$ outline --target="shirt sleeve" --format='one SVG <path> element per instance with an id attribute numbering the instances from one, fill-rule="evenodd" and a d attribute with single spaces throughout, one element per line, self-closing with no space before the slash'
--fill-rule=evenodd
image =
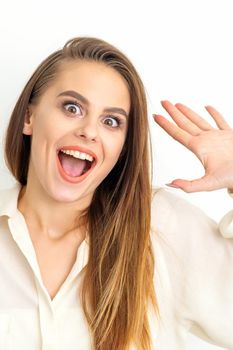
<path id="1" fill-rule="evenodd" d="M 221 219 L 219 223 L 219 227 L 220 233 L 221 233 L 223 237 L 228 238 L 233 238 L 233 210 L 232 210 L 229 212 Z M 228 193 L 231 198 L 233 198 L 233 192 L 230 192 L 228 189 L 227 191 Z"/>
<path id="2" fill-rule="evenodd" d="M 199 208 L 165 188 L 155 190 L 152 203 L 152 229 L 162 249 L 165 260 L 170 282 L 176 320 L 190 331 L 206 341 L 233 350 L 233 334 L 232 330 L 233 320 L 233 240 L 224 238 L 218 224 L 210 218 Z M 231 217 L 233 222 L 233 210 Z"/>

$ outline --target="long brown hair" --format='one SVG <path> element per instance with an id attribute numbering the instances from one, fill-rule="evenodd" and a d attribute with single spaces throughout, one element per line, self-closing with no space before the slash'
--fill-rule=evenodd
<path id="1" fill-rule="evenodd" d="M 80 37 L 69 40 L 62 49 L 55 52 L 42 62 L 29 80 L 19 98 L 13 111 L 6 134 L 5 153 L 6 162 L 11 172 L 22 185 L 26 185 L 30 152 L 30 136 L 22 134 L 23 126 L 27 108 L 30 103 L 36 103 L 38 98 L 43 94 L 59 73 L 59 69 L 62 65 L 71 60 L 90 60 L 103 63 L 113 68 L 122 75 L 128 86 L 131 103 L 128 128 L 124 147 L 116 165 L 95 191 L 92 202 L 87 212 L 87 216 L 89 243 L 89 258 L 85 270 L 82 291 L 82 305 L 92 334 L 93 346 L 94 350 L 127 350 L 134 343 L 139 350 L 151 350 L 151 337 L 148 318 L 148 306 L 152 305 L 157 316 L 159 312 L 153 282 L 154 265 L 155 265 L 150 236 L 150 222 L 151 186 L 150 182 L 148 136 L 147 106 L 144 88 L 140 78 L 134 67 L 127 57 L 115 47 L 100 39 L 89 37 Z"/>

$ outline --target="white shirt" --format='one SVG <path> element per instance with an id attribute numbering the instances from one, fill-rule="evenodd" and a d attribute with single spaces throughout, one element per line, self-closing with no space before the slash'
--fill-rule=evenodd
<path id="1" fill-rule="evenodd" d="M 156 188 L 152 203 L 152 223 L 151 234 L 156 264 L 154 281 L 160 310 L 161 318 L 159 323 L 150 311 L 150 324 L 153 341 L 153 348 L 157 350 L 185 350 L 185 342 L 188 331 L 227 349 L 233 349 L 233 240 L 229 239 L 233 236 L 233 212 L 228 213 L 218 225 L 198 208 L 164 188 Z M 43 283 L 33 245 L 23 216 L 17 208 L 17 201 L 21 185 L 17 184 L 10 189 L 0 191 L 0 350 L 72 350 L 76 349 L 91 350 L 91 339 L 78 294 L 83 274 L 83 268 L 87 262 L 88 254 L 88 243 L 84 240 L 78 250 L 75 264 L 54 299 L 52 301 Z"/>

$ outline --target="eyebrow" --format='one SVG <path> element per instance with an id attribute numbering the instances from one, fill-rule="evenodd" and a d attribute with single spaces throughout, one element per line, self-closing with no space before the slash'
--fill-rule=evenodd
<path id="1" fill-rule="evenodd" d="M 64 96 L 70 96 L 81 101 L 84 104 L 88 106 L 90 105 L 90 102 L 83 96 L 79 93 L 75 91 L 71 90 L 67 91 L 65 91 L 59 94 L 57 97 Z M 123 115 L 127 118 L 128 118 L 128 115 L 124 109 L 117 107 L 106 107 L 104 110 L 104 112 L 110 112 L 119 113 Z"/>

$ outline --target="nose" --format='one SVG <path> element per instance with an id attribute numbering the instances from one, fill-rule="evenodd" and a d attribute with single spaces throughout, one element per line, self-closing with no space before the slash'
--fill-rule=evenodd
<path id="1" fill-rule="evenodd" d="M 75 129 L 75 133 L 76 137 L 80 138 L 86 141 L 87 142 L 97 142 L 98 140 L 98 128 L 97 121 L 87 117 L 79 121 L 77 128 Z"/>

